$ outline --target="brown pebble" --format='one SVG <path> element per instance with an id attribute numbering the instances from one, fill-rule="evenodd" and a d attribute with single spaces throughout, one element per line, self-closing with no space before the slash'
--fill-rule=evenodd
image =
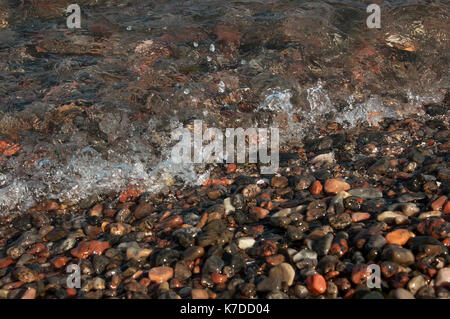
<path id="1" fill-rule="evenodd" d="M 148 276 L 150 280 L 159 283 L 165 282 L 172 278 L 174 274 L 174 272 L 173 268 L 164 266 L 159 266 L 161 267 L 155 267 L 149 270 Z"/>
<path id="2" fill-rule="evenodd" d="M 352 222 L 358 222 L 363 221 L 369 219 L 370 219 L 371 215 L 368 213 L 362 212 L 358 212 L 356 213 L 352 213 Z"/>
<path id="3" fill-rule="evenodd" d="M 367 278 L 370 274 L 368 271 L 368 266 L 364 264 L 358 264 L 353 267 L 353 268 L 351 276 L 351 280 L 354 284 L 358 285 L 364 283 Z"/>
<path id="4" fill-rule="evenodd" d="M 325 192 L 329 194 L 336 194 L 342 191 L 347 191 L 350 189 L 350 185 L 344 181 L 339 179 L 330 179 L 326 180 L 324 187 Z"/>
<path id="5" fill-rule="evenodd" d="M 255 215 L 256 216 L 260 219 L 262 219 L 266 218 L 269 213 L 270 212 L 266 209 L 259 207 L 253 207 L 250 212 L 250 213 Z"/>
<path id="6" fill-rule="evenodd" d="M 431 205 L 432 210 L 434 211 L 438 211 L 442 210 L 442 208 L 447 199 L 447 196 L 440 196 L 439 198 L 434 201 L 433 202 Z"/>
<path id="7" fill-rule="evenodd" d="M 8 257 L 4 258 L 0 258 L 0 269 L 2 269 L 7 267 L 13 263 L 14 262 L 12 258 Z"/>
<path id="8" fill-rule="evenodd" d="M 70 258 L 63 256 L 59 257 L 57 257 L 52 260 L 51 263 L 53 266 L 54 267 L 58 269 L 66 265 Z"/>
<path id="9" fill-rule="evenodd" d="M 21 298 L 22 299 L 35 299 L 36 297 L 36 289 L 34 288 L 28 288 L 24 293 Z"/>
<path id="10" fill-rule="evenodd" d="M 411 232 L 405 229 L 398 229 L 389 233 L 385 236 L 386 242 L 389 244 L 396 244 L 402 246 L 408 242 L 408 241 L 413 235 Z"/>
<path id="11" fill-rule="evenodd" d="M 222 284 L 226 282 L 227 281 L 227 277 L 216 272 L 213 272 L 211 275 L 211 279 L 214 284 Z"/>
<path id="12" fill-rule="evenodd" d="M 310 191 L 312 195 L 319 195 L 322 191 L 323 187 L 320 181 L 317 180 L 310 186 L 309 191 Z"/>
<path id="13" fill-rule="evenodd" d="M 288 185 L 288 180 L 286 177 L 282 176 L 276 176 L 271 179 L 271 186 L 275 188 L 286 188 Z"/>
<path id="14" fill-rule="evenodd" d="M 191 295 L 192 299 L 207 299 L 210 297 L 205 289 L 201 289 L 197 288 L 191 290 Z"/>
<path id="15" fill-rule="evenodd" d="M 450 201 L 447 201 L 445 205 L 444 206 L 443 210 L 443 214 L 450 214 Z"/>
<path id="16" fill-rule="evenodd" d="M 266 261 L 269 265 L 274 266 L 276 266 L 284 262 L 285 261 L 285 257 L 283 255 L 279 254 L 275 255 L 269 256 L 266 257 Z"/>

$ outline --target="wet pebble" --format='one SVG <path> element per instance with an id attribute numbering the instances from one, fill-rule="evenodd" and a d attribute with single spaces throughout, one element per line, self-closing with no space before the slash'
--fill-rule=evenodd
<path id="1" fill-rule="evenodd" d="M 286 282 L 288 286 L 291 286 L 293 283 L 295 275 L 295 271 L 293 267 L 290 264 L 286 263 L 282 263 L 277 266 L 271 268 L 269 272 L 269 277 L 273 278 L 277 278 L 282 282 Z"/>
<path id="2" fill-rule="evenodd" d="M 350 190 L 350 185 L 344 181 L 339 179 L 327 179 L 324 186 L 324 191 L 329 194 L 336 194 L 342 191 L 346 191 Z"/>

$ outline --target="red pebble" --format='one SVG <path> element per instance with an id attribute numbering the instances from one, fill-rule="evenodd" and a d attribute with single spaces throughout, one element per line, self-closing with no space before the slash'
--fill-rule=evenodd
<path id="1" fill-rule="evenodd" d="M 236 164 L 229 164 L 227 167 L 227 172 L 228 174 L 231 173 L 235 172 L 237 167 Z"/>
<path id="2" fill-rule="evenodd" d="M 12 258 L 8 257 L 4 258 L 1 258 L 0 261 L 0 269 L 6 268 L 7 267 L 13 263 L 14 262 Z"/>
<path id="3" fill-rule="evenodd" d="M 317 180 L 310 186 L 309 191 L 310 191 L 312 195 L 319 195 L 322 191 L 323 187 L 320 181 Z"/>
<path id="4" fill-rule="evenodd" d="M 433 211 L 437 211 L 442 210 L 442 208 L 447 199 L 447 197 L 445 196 L 440 196 L 439 198 L 432 202 L 431 207 Z"/>
<path id="5" fill-rule="evenodd" d="M 312 274 L 314 275 L 309 275 L 306 280 L 306 283 L 308 290 L 317 294 L 321 294 L 325 293 L 327 286 L 326 282 L 324 278 L 324 277 L 319 274 Z"/>
<path id="6" fill-rule="evenodd" d="M 226 282 L 227 280 L 227 278 L 225 276 L 218 273 L 217 272 L 213 272 L 211 275 L 211 279 L 214 284 L 222 284 Z"/>

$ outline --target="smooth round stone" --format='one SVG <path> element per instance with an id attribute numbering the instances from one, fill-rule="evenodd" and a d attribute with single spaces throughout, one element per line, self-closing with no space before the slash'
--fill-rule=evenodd
<path id="1" fill-rule="evenodd" d="M 270 211 L 261 207 L 254 207 L 250 209 L 250 213 L 255 216 L 259 219 L 263 219 L 267 217 L 269 215 Z"/>
<path id="2" fill-rule="evenodd" d="M 415 299 L 411 292 L 403 288 L 396 288 L 398 289 L 394 290 L 394 297 L 397 299 Z"/>
<path id="3" fill-rule="evenodd" d="M 435 286 L 438 287 L 448 287 L 450 284 L 450 268 L 447 267 L 445 268 L 440 269 L 436 277 L 435 282 Z"/>
<path id="4" fill-rule="evenodd" d="M 75 246 L 77 240 L 75 237 L 69 236 L 69 237 L 56 243 L 53 250 L 55 254 L 61 254 L 71 249 Z"/>
<path id="5" fill-rule="evenodd" d="M 309 189 L 312 195 L 319 195 L 322 191 L 323 187 L 320 181 L 316 180 L 310 187 Z"/>
<path id="6" fill-rule="evenodd" d="M 410 292 L 414 295 L 416 294 L 418 290 L 427 284 L 425 278 L 421 275 L 419 275 L 414 277 L 408 282 L 407 286 Z"/>
<path id="7" fill-rule="evenodd" d="M 256 297 L 256 286 L 253 284 L 247 283 L 249 284 L 245 283 L 241 285 L 240 285 L 239 289 L 242 295 L 249 298 L 253 298 Z"/>
<path id="8" fill-rule="evenodd" d="M 216 255 L 212 255 L 207 259 L 206 260 L 203 266 L 203 272 L 206 273 L 211 273 L 215 272 L 220 273 L 220 272 L 224 266 L 225 263 L 224 262 L 221 258 Z"/>
<path id="9" fill-rule="evenodd" d="M 183 254 L 183 259 L 188 261 L 192 261 L 203 256 L 205 251 L 204 252 L 204 248 L 199 246 L 193 246 L 186 249 Z"/>
<path id="10" fill-rule="evenodd" d="M 398 225 L 401 225 L 407 222 L 408 221 L 408 217 L 399 213 L 398 213 L 391 211 L 384 211 L 384 212 L 378 215 L 377 218 L 378 221 L 386 222 L 386 223 L 390 224 L 394 223 Z"/>
<path id="11" fill-rule="evenodd" d="M 388 260 L 394 262 L 403 266 L 408 266 L 414 263 L 415 259 L 414 255 L 413 254 L 410 250 L 404 248 L 391 245 L 387 245 L 383 250 L 382 255 L 382 259 L 384 260 Z"/>
<path id="12" fill-rule="evenodd" d="M 236 273 L 240 271 L 245 268 L 245 260 L 243 256 L 239 253 L 234 255 L 233 254 L 231 261 L 230 266 L 233 270 Z"/>
<path id="13" fill-rule="evenodd" d="M 279 278 L 271 277 L 267 277 L 257 284 L 256 289 L 257 291 L 264 292 L 268 292 L 281 289 L 281 284 L 282 284 Z"/>
<path id="14" fill-rule="evenodd" d="M 105 280 L 103 278 L 99 277 L 95 277 L 91 282 L 91 288 L 95 290 L 104 290 L 105 288 Z"/>
<path id="15" fill-rule="evenodd" d="M 385 237 L 387 244 L 396 244 L 402 246 L 406 244 L 410 238 L 410 237 L 414 236 L 414 234 L 406 229 L 398 229 L 388 233 Z"/>
<path id="16" fill-rule="evenodd" d="M 355 212 L 357 213 L 352 213 L 352 221 L 356 223 L 357 222 L 363 221 L 371 218 L 371 215 L 369 213 L 361 212 Z"/>
<path id="17" fill-rule="evenodd" d="M 68 233 L 67 231 L 61 228 L 55 228 L 46 235 L 45 237 L 47 241 L 54 242 L 59 241 L 59 240 L 67 237 Z"/>
<path id="18" fill-rule="evenodd" d="M 273 291 L 269 293 L 266 296 L 267 299 L 288 299 L 289 297 L 286 293 L 279 291 Z"/>
<path id="19" fill-rule="evenodd" d="M 141 261 L 146 259 L 152 252 L 152 249 L 142 248 L 129 247 L 126 252 L 126 258 L 127 260 L 134 259 L 138 261 Z"/>
<path id="20" fill-rule="evenodd" d="M 250 237 L 242 237 L 237 240 L 238 247 L 243 250 L 245 250 L 249 248 L 253 247 L 256 241 L 254 238 Z"/>
<path id="21" fill-rule="evenodd" d="M 337 285 L 330 281 L 328 282 L 327 283 L 327 288 L 326 292 L 329 297 L 333 298 L 337 298 L 338 293 L 338 289 Z"/>
<path id="22" fill-rule="evenodd" d="M 298 241 L 304 238 L 304 234 L 301 230 L 294 226 L 290 225 L 287 228 L 287 236 L 289 240 L 294 241 Z"/>
<path id="23" fill-rule="evenodd" d="M 291 209 L 284 209 L 280 211 L 271 216 L 270 219 L 272 225 L 278 227 L 283 228 L 287 228 L 288 226 L 292 221 L 292 220 L 289 215 L 291 214 Z"/>
<path id="24" fill-rule="evenodd" d="M 286 188 L 288 185 L 288 180 L 286 177 L 282 176 L 276 176 L 272 178 L 271 182 L 271 186 L 275 188 Z"/>
<path id="25" fill-rule="evenodd" d="M 339 179 L 330 179 L 326 180 L 324 187 L 325 192 L 331 194 L 336 194 L 342 191 L 346 191 L 350 190 L 350 185 L 344 181 Z"/>
<path id="26" fill-rule="evenodd" d="M 169 267 L 162 266 L 160 267 L 155 267 L 149 270 L 148 276 L 151 281 L 155 281 L 157 283 L 161 283 L 167 281 L 173 277 L 174 272 L 173 268 Z"/>
<path id="27" fill-rule="evenodd" d="M 422 246 L 431 245 L 443 246 L 443 244 L 437 239 L 431 236 L 417 236 L 415 237 L 410 239 L 410 248 L 414 251 L 420 250 Z"/>
<path id="28" fill-rule="evenodd" d="M 266 261 L 269 265 L 274 266 L 276 266 L 280 264 L 285 261 L 285 257 L 283 255 L 279 254 L 275 255 L 268 256 L 266 257 Z"/>
<path id="29" fill-rule="evenodd" d="M 22 299 L 35 299 L 36 297 L 36 292 L 37 292 L 35 288 L 28 288 L 24 293 L 21 298 Z"/>
<path id="30" fill-rule="evenodd" d="M 294 288 L 294 292 L 295 294 L 298 298 L 303 299 L 307 297 L 309 293 L 309 292 L 307 287 L 303 285 L 297 284 Z"/>
<path id="31" fill-rule="evenodd" d="M 228 198 L 224 199 L 223 203 L 225 211 L 226 216 L 227 215 L 231 213 L 235 212 L 235 208 L 232 204 L 232 200 L 229 196 Z"/>
<path id="32" fill-rule="evenodd" d="M 222 191 L 220 190 L 213 190 L 207 193 L 208 198 L 212 200 L 216 200 L 222 196 Z"/>
<path id="33" fill-rule="evenodd" d="M 205 231 L 207 232 L 203 232 L 198 236 L 197 240 L 197 244 L 202 247 L 205 247 L 216 244 L 218 239 L 220 236 L 220 234 L 218 232 L 214 231 Z"/>
<path id="34" fill-rule="evenodd" d="M 366 244 L 366 248 L 371 249 L 379 249 L 383 247 L 386 243 L 386 239 L 380 234 L 375 234 L 377 235 L 372 235 L 369 239 Z"/>
<path id="35" fill-rule="evenodd" d="M 330 224 L 334 229 L 341 230 L 345 228 L 351 224 L 352 223 L 352 219 L 350 215 L 346 213 L 340 213 L 342 214 L 333 215 L 328 218 Z"/>
<path id="36" fill-rule="evenodd" d="M 185 262 L 178 262 L 175 266 L 174 274 L 174 278 L 180 281 L 183 281 L 191 277 L 192 273 L 191 273 L 190 269 Z"/>
<path id="37" fill-rule="evenodd" d="M 316 252 L 317 252 L 319 256 L 323 256 L 328 254 L 328 252 L 331 247 L 334 236 L 330 233 L 327 234 L 313 241 L 307 240 L 307 244 L 308 248 L 312 249 Z"/>
<path id="38" fill-rule="evenodd" d="M 411 194 L 407 193 L 403 194 L 397 198 L 397 202 L 402 203 L 404 203 L 413 202 L 417 200 L 421 200 L 425 198 L 427 194 L 420 192 L 419 193 L 415 193 Z"/>
<path id="39" fill-rule="evenodd" d="M 110 262 L 110 259 L 107 257 L 103 255 L 94 255 L 92 259 L 92 265 L 94 270 L 96 274 L 100 274 L 104 272 L 107 266 Z"/>
<path id="40" fill-rule="evenodd" d="M 432 217 L 439 217 L 443 214 L 442 213 L 441 211 L 427 211 L 429 212 L 424 212 L 419 215 L 418 218 L 421 219 L 426 219 Z"/>
<path id="41" fill-rule="evenodd" d="M 37 272 L 29 268 L 25 267 L 21 267 L 14 269 L 13 274 L 16 279 L 24 283 L 29 283 L 34 282 L 39 280 L 39 276 Z"/>
<path id="42" fill-rule="evenodd" d="M 197 234 L 193 234 L 186 231 L 182 231 L 184 232 L 178 232 L 175 234 L 174 232 L 174 237 L 177 239 L 179 244 L 184 247 L 187 248 L 191 246 L 195 243 L 195 235 Z M 190 226 L 189 228 L 185 228 L 187 229 L 191 228 Z"/>
<path id="43" fill-rule="evenodd" d="M 321 259 L 317 266 L 317 269 L 319 273 L 323 273 L 324 274 L 335 270 L 335 265 L 338 263 L 339 259 L 337 256 L 329 255 L 322 257 Z"/>
<path id="44" fill-rule="evenodd" d="M 447 197 L 445 196 L 440 196 L 439 198 L 434 201 L 431 205 L 431 209 L 434 211 L 437 211 L 442 210 L 443 205 L 444 205 L 447 200 Z"/>
<path id="45" fill-rule="evenodd" d="M 296 263 L 303 259 L 317 259 L 317 254 L 315 251 L 307 249 L 303 249 L 291 257 L 294 263 Z"/>
<path id="46" fill-rule="evenodd" d="M 175 250 L 169 249 L 163 249 L 156 254 L 154 261 L 155 266 L 168 266 L 177 261 L 179 257 L 179 252 Z"/>
<path id="47" fill-rule="evenodd" d="M 406 203 L 402 205 L 401 210 L 403 213 L 404 214 L 409 217 L 410 216 L 414 216 L 421 211 L 420 210 L 420 209 L 416 204 L 412 203 Z"/>
<path id="48" fill-rule="evenodd" d="M 325 280 L 324 277 L 319 274 L 312 274 L 307 277 L 306 281 L 308 289 L 316 294 L 324 294 L 327 288 L 327 285 Z"/>
<path id="49" fill-rule="evenodd" d="M 375 188 L 356 188 L 348 191 L 348 193 L 352 195 L 352 196 L 359 197 L 365 199 L 371 199 L 378 198 L 382 198 L 383 196 L 382 192 L 378 190 Z"/>
<path id="50" fill-rule="evenodd" d="M 304 175 L 306 176 L 301 176 L 300 178 L 296 184 L 295 189 L 298 190 L 304 190 L 310 187 L 314 180 L 314 177 L 313 177 L 309 175 Z"/>
<path id="51" fill-rule="evenodd" d="M 301 270 L 302 271 L 310 269 L 314 269 L 318 264 L 318 263 L 317 259 L 303 259 L 301 260 L 295 264 L 297 268 Z"/>
<path id="52" fill-rule="evenodd" d="M 360 209 L 361 204 L 360 203 L 358 200 L 358 198 L 353 196 L 351 196 L 346 198 L 345 197 L 343 204 L 344 202 L 344 207 L 353 211 L 359 211 Z"/>
<path id="53" fill-rule="evenodd" d="M 281 282 L 286 282 L 288 286 L 291 286 L 293 283 L 295 275 L 295 271 L 293 267 L 290 264 L 286 263 L 281 263 L 281 264 L 270 269 L 269 273 L 269 277 L 274 278 L 278 278 Z"/>
<path id="54" fill-rule="evenodd" d="M 231 197 L 231 202 L 234 207 L 238 210 L 242 210 L 244 208 L 245 204 L 245 200 L 243 195 L 241 194 L 235 194 L 235 195 Z"/>
<path id="55" fill-rule="evenodd" d="M 276 218 L 282 217 L 286 217 L 290 215 L 292 213 L 292 209 L 290 208 L 284 208 L 275 213 L 271 215 L 270 219 L 271 221 Z"/>

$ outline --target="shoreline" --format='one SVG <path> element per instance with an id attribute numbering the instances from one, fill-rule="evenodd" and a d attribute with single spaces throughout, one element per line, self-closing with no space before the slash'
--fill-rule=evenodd
<path id="1" fill-rule="evenodd" d="M 382 127 L 338 132 L 330 128 L 321 138 L 305 140 L 304 147 L 292 153 L 281 152 L 279 175 L 260 175 L 256 164 L 217 165 L 203 186 L 177 190 L 174 186 L 165 194 L 144 194 L 131 190 L 92 204 L 88 209 L 67 208 L 54 201 L 47 201 L 18 216 L 2 216 L 0 223 L 0 298 L 17 298 L 29 296 L 36 298 L 167 298 L 171 299 L 284 298 L 449 298 L 449 273 L 450 219 L 448 150 L 450 136 L 447 117 L 419 118 L 382 123 Z M 381 290 L 369 289 L 365 283 L 369 277 L 365 267 L 371 264 L 379 265 L 381 272 Z M 71 264 L 79 265 L 82 274 L 80 289 L 68 288 L 66 268 Z"/>

